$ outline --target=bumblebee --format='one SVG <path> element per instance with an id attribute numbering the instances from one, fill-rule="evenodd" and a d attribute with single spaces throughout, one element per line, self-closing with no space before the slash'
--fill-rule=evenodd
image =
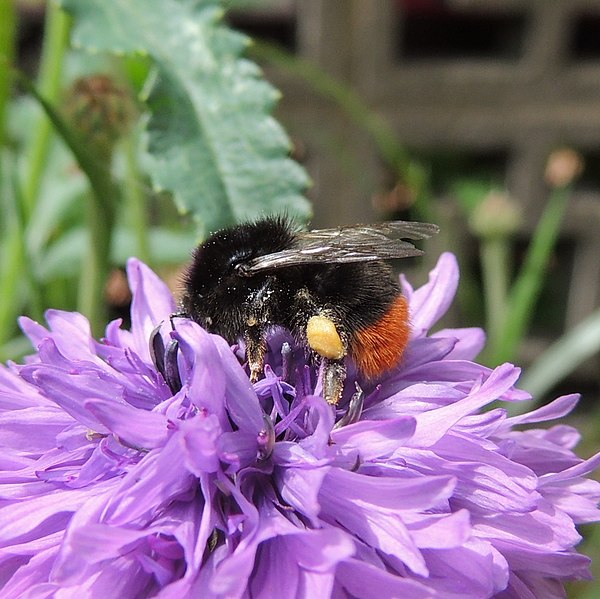
<path id="1" fill-rule="evenodd" d="M 194 251 L 191 263 L 184 276 L 183 312 L 209 331 L 221 335 L 233 344 L 242 336 L 245 340 L 251 381 L 255 383 L 263 372 L 267 332 L 275 326 L 285 327 L 317 359 L 324 363 L 323 392 L 328 403 L 337 404 L 342 394 L 346 374 L 345 357 L 352 359 L 361 374 L 371 379 L 398 365 L 410 336 L 408 305 L 386 261 L 421 255 L 421 251 L 404 239 L 418 240 L 427 238 L 438 232 L 437 225 L 402 221 L 307 231 L 298 230 L 285 218 L 273 217 L 243 224 L 216 232 Z"/>

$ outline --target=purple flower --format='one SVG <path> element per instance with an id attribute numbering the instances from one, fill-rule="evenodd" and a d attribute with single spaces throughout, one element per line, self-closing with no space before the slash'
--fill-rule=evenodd
<path id="1" fill-rule="evenodd" d="M 428 333 L 451 304 L 459 279 L 455 257 L 444 253 L 426 285 L 415 290 L 403 279 L 414 331 L 402 365 L 375 384 L 357 380 L 365 394 L 352 394 L 356 377 L 350 373 L 346 395 L 335 410 L 321 398 L 319 374 L 282 330 L 271 335 L 264 378 L 253 386 L 241 362 L 244 353 L 190 321 L 172 316 L 177 307 L 164 284 L 144 264 L 132 259 L 127 267 L 133 295 L 131 332 L 112 321 L 102 342 L 93 340 L 86 319 L 77 313 L 47 312 L 48 329 L 24 317 L 20 323 L 38 352 L 22 365 L 0 366 L 0 581 L 2 598 L 87 597 L 401 597 L 405 598 L 526 597 L 564 597 L 563 581 L 588 576 L 588 559 L 574 550 L 580 538 L 575 525 L 599 520 L 600 484 L 585 477 L 600 464 L 600 454 L 583 462 L 573 452 L 579 433 L 566 425 L 524 430 L 519 425 L 556 420 L 571 411 L 579 398 L 570 394 L 524 416 L 509 418 L 503 408 L 484 409 L 497 400 L 515 402 L 529 397 L 514 387 L 520 371 L 509 363 L 491 370 L 473 361 L 485 341 L 480 329 L 449 329 Z"/>

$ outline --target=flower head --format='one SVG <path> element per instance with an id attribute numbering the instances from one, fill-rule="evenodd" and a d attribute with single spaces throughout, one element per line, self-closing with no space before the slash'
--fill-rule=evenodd
<path id="1" fill-rule="evenodd" d="M 574 525 L 599 520 L 600 485 L 585 476 L 600 463 L 598 455 L 584 462 L 573 453 L 578 431 L 566 426 L 523 430 L 516 427 L 561 418 L 574 407 L 578 396 L 566 396 L 531 413 L 509 419 L 504 408 L 484 409 L 495 401 L 525 401 L 529 396 L 514 387 L 520 371 L 509 363 L 491 370 L 473 361 L 485 341 L 480 329 L 447 329 L 431 334 L 430 329 L 450 306 L 459 279 L 455 257 L 444 253 L 426 285 L 415 290 L 403 279 L 403 288 L 410 305 L 413 335 L 401 365 L 376 384 L 357 380 L 363 392 L 352 393 L 355 376 L 350 373 L 347 393 L 335 410 L 322 399 L 319 373 L 283 330 L 272 332 L 263 379 L 253 386 L 242 364 L 243 352 L 189 320 L 173 316 L 176 306 L 165 285 L 143 264 L 131 259 L 127 269 L 133 294 L 130 332 L 111 322 L 102 341 L 92 339 L 87 321 L 80 314 L 48 311 L 48 329 L 24 317 L 20 324 L 37 350 L 23 365 L 10 364 L 0 369 L 1 468 L 0 473 L 0 571 L 4 586 L 0 596 L 239 597 L 561 597 L 563 580 L 587 576 L 588 559 L 574 551 L 580 538 Z"/>

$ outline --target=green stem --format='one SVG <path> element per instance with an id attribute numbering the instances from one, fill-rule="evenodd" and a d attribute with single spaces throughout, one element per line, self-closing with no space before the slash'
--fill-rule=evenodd
<path id="1" fill-rule="evenodd" d="M 89 197 L 88 216 L 89 246 L 87 260 L 82 266 L 82 276 L 80 289 L 79 308 L 90 320 L 93 334 L 101 334 L 105 322 L 104 313 L 104 290 L 110 263 L 110 250 L 115 218 L 115 207 L 117 203 L 118 190 L 112 178 L 110 168 L 111 156 L 102 154 L 99 147 L 91 147 L 88 141 L 69 127 L 62 117 L 26 78 L 21 77 L 21 82 L 43 108 L 55 129 L 72 151 L 80 167 L 88 179 L 92 191 Z"/>
<path id="2" fill-rule="evenodd" d="M 4 250 L 2 257 L 2 274 L 0 278 L 0 291 L 3 299 L 0 311 L 0 338 L 5 339 L 12 333 L 14 320 L 22 302 L 19 298 L 19 283 L 28 282 L 29 311 L 33 317 L 39 318 L 41 311 L 41 292 L 30 265 L 31 258 L 28 254 L 25 233 L 30 217 L 34 210 L 40 183 L 47 157 L 51 126 L 43 114 L 32 126 L 34 132 L 26 152 L 28 156 L 27 169 L 22 190 L 14 189 L 11 198 L 14 202 L 13 227 L 5 231 Z M 40 85 L 48 97 L 55 98 L 58 94 L 62 61 L 68 38 L 68 27 L 66 18 L 55 5 L 50 4 L 47 10 L 46 28 L 39 77 Z M 8 74 L 12 69 L 12 61 L 14 49 L 15 13 L 14 0 L 0 0 L 0 143 L 4 137 L 5 108 L 12 79 Z M 7 170 L 3 168 L 3 174 L 7 176 Z M 6 209 L 3 218 L 8 218 Z"/>
<path id="3" fill-rule="evenodd" d="M 495 346 L 499 339 L 506 320 L 506 309 L 509 273 L 509 261 L 510 245 L 506 236 L 494 236 L 481 241 L 480 251 L 486 316 L 486 328 L 488 335 L 488 342 L 491 347 Z"/>
<path id="4" fill-rule="evenodd" d="M 2 240 L 2 251 L 0 261 L 0 295 L 3 299 L 0 303 L 0 345 L 4 344 L 15 332 L 15 322 L 24 303 L 22 289 L 28 289 L 29 313 L 33 319 L 40 320 L 43 315 L 40 295 L 37 291 L 34 273 L 29 254 L 26 247 L 25 232 L 25 227 L 22 210 L 22 202 L 19 196 L 20 188 L 17 178 L 17 167 L 11 155 L 7 153 L 5 161 L 0 166 L 2 172 L 0 177 L 2 198 L 0 209 L 3 218 L 4 230 Z"/>
<path id="5" fill-rule="evenodd" d="M 14 333 L 15 322 L 23 305 L 22 295 L 23 289 L 28 287 L 30 292 L 27 296 L 29 303 L 28 315 L 33 319 L 39 321 L 43 316 L 43 309 L 40 296 L 36 291 L 34 277 L 24 246 L 25 240 L 22 228 L 16 225 L 9 231 L 3 244 L 4 248 L 2 263 L 2 275 L 0 279 L 1 296 L 5 299 L 0 303 L 0 344 L 10 337 Z"/>
<path id="6" fill-rule="evenodd" d="M 16 14 L 14 0 L 0 0 L 0 148 L 4 148 L 4 141 L 6 117 L 6 109 L 10 95 L 11 87 L 11 78 L 9 75 L 9 71 L 13 63 L 15 52 Z"/>
<path id="7" fill-rule="evenodd" d="M 542 400 L 544 396 L 551 388 L 569 375 L 586 360 L 592 357 L 600 351 L 600 310 L 597 310 L 574 327 L 546 350 L 525 373 L 520 381 L 520 387 L 530 392 L 537 401 Z M 533 405 L 528 401 L 526 406 L 519 404 L 523 409 L 529 411 Z"/>
<path id="8" fill-rule="evenodd" d="M 93 334 L 98 336 L 102 333 L 106 318 L 105 286 L 110 267 L 110 251 L 114 226 L 114 214 L 112 197 L 98 197 L 93 189 L 88 201 L 87 206 L 87 218 L 88 246 L 82 265 L 78 298 L 78 310 L 86 315 L 90 321 Z"/>
<path id="9" fill-rule="evenodd" d="M 20 245 L 19 252 L 22 258 L 22 279 L 28 288 L 29 309 L 28 313 L 31 318 L 38 321 L 42 320 L 44 310 L 43 305 L 41 288 L 37 279 L 31 254 L 27 246 L 27 239 L 26 235 L 27 225 L 22 208 L 24 204 L 23 200 L 21 196 L 22 190 L 19 184 L 18 177 L 18 171 L 16 163 L 12 165 L 12 177 L 11 177 L 14 202 L 15 226 L 20 232 L 19 237 Z"/>
<path id="10" fill-rule="evenodd" d="M 14 320 L 18 309 L 17 302 L 18 302 L 20 274 L 23 268 L 21 248 L 22 244 L 21 238 L 22 234 L 18 227 L 14 226 L 9 229 L 2 243 L 3 248 L 1 265 L 0 266 L 0 291 L 4 299 L 0 303 L 0 345 L 4 344 L 14 333 Z"/>
<path id="11" fill-rule="evenodd" d="M 0 0 L 0 195 L 0 208 L 2 212 L 2 224 L 0 228 L 1 241 L 0 250 L 0 303 L 0 346 L 10 337 L 14 327 L 14 315 L 17 301 L 15 291 L 20 270 L 20 254 L 22 231 L 17 230 L 8 215 L 12 198 L 8 196 L 9 185 L 6 179 L 8 171 L 5 160 L 5 146 L 6 114 L 11 88 L 11 78 L 9 74 L 14 60 L 16 23 L 15 5 L 14 0 Z"/>
<path id="12" fill-rule="evenodd" d="M 69 16 L 60 9 L 56 3 L 48 2 L 46 11 L 45 32 L 37 86 L 41 95 L 53 105 L 56 101 L 60 92 L 61 76 L 64 55 L 68 45 L 71 20 Z M 32 125 L 34 133 L 27 148 L 28 164 L 24 185 L 23 196 L 25 217 L 27 222 L 35 209 L 40 187 L 41 181 L 47 161 L 52 126 L 46 115 L 41 115 L 38 122 Z"/>
<path id="13" fill-rule="evenodd" d="M 571 191 L 571 187 L 553 189 L 546 208 L 537 226 L 519 275 L 513 286 L 510 294 L 506 311 L 507 317 L 497 342 L 490 349 L 490 363 L 494 365 L 513 359 L 530 323 L 534 308 L 542 288 L 549 258 L 559 236 L 561 225 Z"/>
<path id="14" fill-rule="evenodd" d="M 125 188 L 126 202 L 130 209 L 130 215 L 132 226 L 136 237 L 137 257 L 146 263 L 150 262 L 151 256 L 149 234 L 149 222 L 148 207 L 145 194 L 141 185 L 140 186 L 141 175 L 138 167 L 136 149 L 136 135 L 133 133 L 124 138 L 123 142 L 126 164 Z"/>

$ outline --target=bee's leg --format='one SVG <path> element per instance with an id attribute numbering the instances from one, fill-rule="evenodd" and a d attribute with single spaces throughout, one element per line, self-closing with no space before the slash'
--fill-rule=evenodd
<path id="1" fill-rule="evenodd" d="M 307 323 L 305 332 L 307 343 L 311 350 L 320 356 L 329 360 L 338 361 L 343 359 L 347 353 L 347 349 L 346 344 L 339 332 L 335 322 L 328 316 L 324 314 L 319 314 L 309 318 Z"/>
<path id="2" fill-rule="evenodd" d="M 258 326 L 248 326 L 245 332 L 246 351 L 248 363 L 250 368 L 250 380 L 252 384 L 258 381 L 264 369 L 264 358 L 266 351 L 266 344 L 264 330 Z"/>
<path id="3" fill-rule="evenodd" d="M 266 333 L 271 322 L 272 297 L 276 281 L 273 277 L 269 277 L 260 289 L 251 295 L 246 306 L 246 326 L 244 334 L 246 345 L 246 353 L 250 371 L 250 381 L 255 384 L 264 372 L 264 360 L 267 349 L 266 338 Z"/>
<path id="4" fill-rule="evenodd" d="M 323 395 L 328 403 L 335 405 L 341 400 L 346 374 L 346 369 L 343 361 L 347 353 L 346 344 L 335 323 L 329 316 L 322 313 L 309 318 L 306 327 L 306 337 L 308 345 L 312 352 L 321 358 L 323 366 Z"/>
<path id="5" fill-rule="evenodd" d="M 323 398 L 330 404 L 337 405 L 342 396 L 346 374 L 346 368 L 342 360 L 331 360 L 323 357 Z"/>
<path id="6" fill-rule="evenodd" d="M 302 288 L 295 295 L 294 310 L 296 317 L 295 330 L 299 332 L 313 356 L 320 360 L 323 368 L 323 395 L 328 403 L 335 405 L 341 400 L 346 374 L 346 368 L 344 364 L 344 359 L 348 352 L 348 343 L 343 328 L 339 326 L 340 320 L 333 310 L 324 306 L 312 296 L 307 288 Z"/>

